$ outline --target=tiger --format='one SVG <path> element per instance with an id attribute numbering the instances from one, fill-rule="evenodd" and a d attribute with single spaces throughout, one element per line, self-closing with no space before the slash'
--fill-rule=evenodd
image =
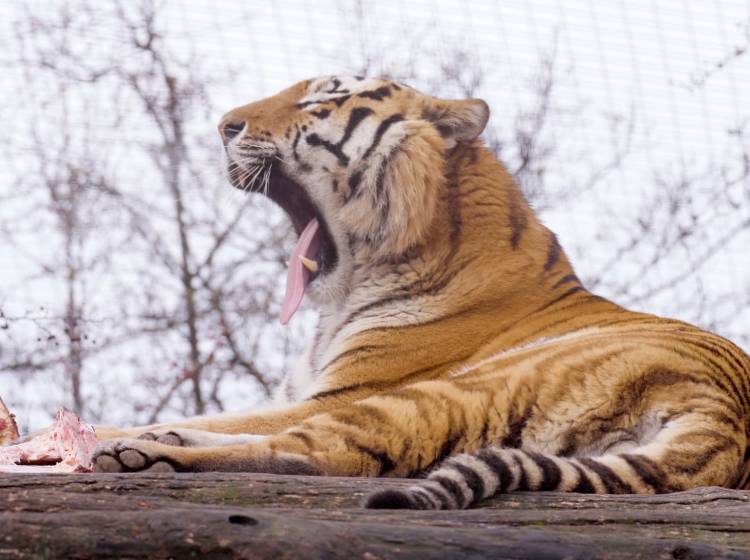
<path id="1" fill-rule="evenodd" d="M 414 479 L 406 486 L 375 491 L 363 503 L 368 508 L 463 509 L 495 495 L 516 491 L 640 494 L 666 493 L 710 485 L 737 488 L 747 483 L 750 358 L 734 343 L 684 322 L 628 310 L 584 288 L 556 236 L 536 216 L 513 177 L 481 138 L 491 112 L 483 99 L 447 99 L 430 96 L 397 81 L 375 78 L 332 76 L 302 81 L 272 96 L 228 111 L 219 123 L 229 181 L 237 189 L 264 194 L 286 213 L 298 237 L 290 259 L 279 320 L 288 323 L 305 297 L 317 306 L 320 317 L 309 345 L 268 406 L 256 410 L 132 428 L 102 428 L 93 463 L 97 472 L 174 471 L 180 472 L 227 471 L 325 476 L 404 477 Z"/>

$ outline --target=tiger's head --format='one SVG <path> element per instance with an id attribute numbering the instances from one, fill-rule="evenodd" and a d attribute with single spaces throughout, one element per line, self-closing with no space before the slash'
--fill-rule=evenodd
<path id="1" fill-rule="evenodd" d="M 426 240 L 444 184 L 445 159 L 456 145 L 474 140 L 483 130 L 490 114 L 487 104 L 480 99 L 448 100 L 435 98 L 393 81 L 355 77 L 326 77 L 303 81 L 271 97 L 235 108 L 223 116 L 218 127 L 226 150 L 229 179 L 235 187 L 248 191 L 262 191 L 287 213 L 299 237 L 289 263 L 286 294 L 279 319 L 285 324 L 297 309 L 305 292 L 322 305 L 343 300 L 351 287 L 353 271 L 361 260 L 396 257 Z"/>

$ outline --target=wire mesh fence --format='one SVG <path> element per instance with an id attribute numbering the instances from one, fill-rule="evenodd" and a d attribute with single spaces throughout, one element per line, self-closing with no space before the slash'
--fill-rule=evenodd
<path id="1" fill-rule="evenodd" d="M 513 173 L 546 223 L 557 232 L 586 286 L 627 306 L 685 319 L 718 332 L 750 349 L 750 124 L 750 54 L 750 7 L 745 1 L 518 1 L 313 2 L 305 0 L 274 2 L 176 1 L 103 3 L 72 0 L 68 2 L 20 2 L 1 5 L 3 171 L 0 175 L 0 387 L 25 424 L 40 426 L 61 402 L 100 422 L 141 422 L 203 412 L 251 407 L 270 392 L 304 345 L 316 316 L 310 309 L 285 330 L 274 324 L 291 232 L 282 214 L 265 201 L 231 192 L 222 175 L 215 126 L 224 111 L 317 74 L 389 75 L 435 95 L 485 98 L 493 111 L 485 138 Z"/>

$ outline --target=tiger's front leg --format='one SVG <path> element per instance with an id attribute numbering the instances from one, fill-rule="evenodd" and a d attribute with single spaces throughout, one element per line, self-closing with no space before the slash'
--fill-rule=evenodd
<path id="1" fill-rule="evenodd" d="M 153 434 L 157 437 L 147 438 L 159 440 L 168 433 L 183 434 L 186 446 L 202 446 L 225 445 L 215 444 L 204 436 L 200 441 L 188 434 L 196 431 L 227 435 L 241 435 L 250 434 L 267 435 L 278 433 L 315 415 L 347 405 L 345 400 L 329 398 L 304 401 L 287 406 L 273 406 L 267 409 L 254 412 L 195 417 L 169 423 L 157 424 L 123 428 L 110 426 L 94 426 L 99 440 L 130 438 L 138 438 L 147 434 Z M 349 396 L 350 399 L 363 398 L 368 395 L 354 392 Z M 168 442 L 173 445 L 183 445 L 178 443 Z"/>
<path id="2" fill-rule="evenodd" d="M 428 381 L 369 398 L 331 412 L 317 415 L 278 434 L 269 435 L 266 439 L 231 445 L 214 445 L 199 447 L 177 447 L 156 441 L 140 439 L 118 439 L 102 442 L 95 452 L 95 469 L 100 472 L 126 472 L 146 470 L 171 470 L 187 472 L 214 471 L 229 471 L 346 476 L 405 476 L 423 470 L 447 455 L 481 445 L 483 425 L 489 409 L 495 409 L 488 397 L 481 397 L 475 393 L 465 394 L 451 382 Z"/>

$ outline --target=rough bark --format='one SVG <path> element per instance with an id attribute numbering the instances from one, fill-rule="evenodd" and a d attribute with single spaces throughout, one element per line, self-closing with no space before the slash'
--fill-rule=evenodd
<path id="1" fill-rule="evenodd" d="M 139 475 L 47 475 L 3 476 L 0 480 L 0 558 L 60 557 L 73 558 L 105 557 L 318 558 L 588 558 L 750 558 L 750 492 L 711 488 L 661 496 L 594 496 L 548 493 L 518 493 L 497 498 L 474 510 L 453 512 L 371 511 L 358 507 L 364 495 L 375 488 L 408 484 L 402 480 L 345 479 L 243 474 Z"/>

